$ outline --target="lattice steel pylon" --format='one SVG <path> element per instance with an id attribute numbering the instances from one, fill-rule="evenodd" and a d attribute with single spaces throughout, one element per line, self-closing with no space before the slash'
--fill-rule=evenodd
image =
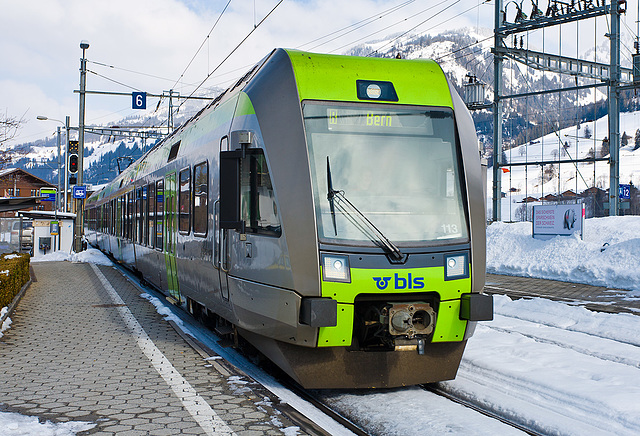
<path id="1" fill-rule="evenodd" d="M 505 164 L 502 160 L 502 122 L 503 100 L 527 96 L 584 89 L 606 85 L 608 89 L 608 134 L 610 150 L 609 160 L 610 170 L 609 199 L 609 215 L 618 215 L 619 209 L 618 189 L 619 185 L 620 110 L 619 99 L 621 89 L 633 87 L 631 69 L 620 67 L 620 15 L 626 11 L 626 0 L 594 0 L 576 0 L 566 3 L 559 0 L 549 0 L 547 11 L 544 15 L 536 2 L 532 1 L 531 17 L 527 17 L 522 8 L 522 2 L 508 1 L 507 5 L 514 2 L 517 12 L 514 22 L 507 22 L 504 0 L 495 0 L 494 57 L 493 150 L 492 220 L 501 221 L 501 200 L 502 194 L 501 169 Z M 609 36 L 610 42 L 610 63 L 606 64 L 527 50 L 508 47 L 504 40 L 510 35 L 581 20 L 592 19 L 606 15 L 610 15 L 611 25 Z M 503 62 L 505 58 L 512 59 L 534 69 L 600 80 L 600 83 L 518 94 L 503 94 Z M 536 165 L 549 162 L 529 161 L 527 165 Z M 570 162 L 578 162 L 571 158 L 553 163 Z"/>

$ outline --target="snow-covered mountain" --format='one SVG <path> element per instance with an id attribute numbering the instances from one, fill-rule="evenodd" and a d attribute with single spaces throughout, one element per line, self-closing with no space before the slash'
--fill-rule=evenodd
<path id="1" fill-rule="evenodd" d="M 487 84 L 486 102 L 492 100 L 493 58 L 491 50 L 493 44 L 492 29 L 464 29 L 446 31 L 436 35 L 396 35 L 354 47 L 345 53 L 351 55 L 394 57 L 398 55 L 406 59 L 431 58 L 438 62 L 461 95 L 467 74 L 471 73 L 479 80 Z M 605 117 L 607 112 L 605 88 L 598 88 L 527 98 L 505 100 L 503 116 L 503 138 L 506 152 L 510 155 L 522 153 L 522 147 L 563 129 L 575 130 L 578 125 L 585 126 L 589 123 Z M 85 141 L 85 180 L 89 183 L 105 183 L 118 174 L 118 159 L 127 164 L 122 158 L 137 158 L 155 144 L 154 140 L 115 139 L 107 136 L 87 135 Z M 505 93 L 520 93 L 535 90 L 575 86 L 577 79 L 550 73 L 542 73 L 511 61 L 505 61 L 503 70 Z M 57 168 L 55 138 L 51 137 L 31 143 L 14 146 L 14 159 L 12 165 L 22 167 L 45 179 L 55 180 Z M 156 110 L 150 109 L 116 123 L 119 127 L 134 126 L 167 126 L 168 107 L 164 106 Z M 486 157 L 491 158 L 492 116 L 489 110 L 473 112 L 479 137 L 486 149 Z M 584 53 L 581 57 L 602 62 L 608 59 L 608 45 L 604 43 Z M 640 101 L 630 90 L 622 95 L 621 106 L 622 112 L 640 109 Z M 201 108 L 202 104 L 190 103 L 182 108 L 175 120 L 175 126 L 183 123 Z M 621 129 L 634 138 L 637 127 L 629 125 Z M 634 179 L 635 175 L 625 174 L 620 180 Z M 599 139 L 606 128 L 597 126 Z M 587 83 L 578 78 L 578 84 Z M 539 51 L 540 47 L 529 47 Z"/>
<path id="2" fill-rule="evenodd" d="M 97 135 L 86 132 L 84 150 L 84 180 L 90 184 L 100 184 L 108 182 L 117 176 L 119 172 L 119 166 L 123 168 L 140 157 L 153 146 L 159 140 L 152 138 L 147 139 L 115 137 L 107 135 Z M 55 135 L 33 142 L 16 145 L 12 149 L 12 161 L 11 166 L 23 168 L 35 175 L 49 181 L 53 182 L 57 181 L 57 145 Z M 167 105 L 145 110 L 116 122 L 99 127 L 110 128 L 129 129 L 167 132 L 169 110 Z M 173 119 L 174 126 L 179 126 L 196 114 L 206 103 L 200 100 L 195 100 L 183 105 Z M 71 137 L 76 137 L 72 132 Z"/>

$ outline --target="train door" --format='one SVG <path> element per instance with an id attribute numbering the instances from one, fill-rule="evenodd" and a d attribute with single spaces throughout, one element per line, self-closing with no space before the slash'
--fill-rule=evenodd
<path id="1" fill-rule="evenodd" d="M 215 267 L 217 268 L 220 287 L 223 300 L 229 300 L 228 276 L 229 264 L 229 252 L 228 248 L 229 234 L 229 230 L 220 227 L 219 202 L 217 200 L 214 206 L 215 210 L 215 240 L 214 259 Z M 228 137 L 224 136 L 221 140 L 220 145 L 220 151 L 221 153 L 229 150 L 229 146 Z"/>
<path id="2" fill-rule="evenodd" d="M 164 196 L 165 228 L 165 261 L 167 276 L 168 289 L 170 296 L 180 302 L 181 300 L 177 273 L 176 260 L 177 229 L 176 208 L 176 173 L 174 172 L 165 176 Z"/>

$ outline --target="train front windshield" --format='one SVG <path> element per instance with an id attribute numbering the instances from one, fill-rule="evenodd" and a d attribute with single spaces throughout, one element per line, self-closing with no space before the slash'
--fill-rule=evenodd
<path id="1" fill-rule="evenodd" d="M 321 242 L 363 246 L 376 245 L 370 223 L 396 245 L 408 247 L 455 240 L 469 240 L 460 184 L 460 167 L 456 151 L 456 139 L 453 112 L 447 108 L 406 108 L 394 106 L 306 102 L 303 108 L 319 235 Z"/>

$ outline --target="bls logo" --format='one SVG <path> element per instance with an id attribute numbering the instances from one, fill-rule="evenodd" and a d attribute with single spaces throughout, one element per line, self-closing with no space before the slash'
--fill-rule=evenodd
<path id="1" fill-rule="evenodd" d="M 395 273 L 393 278 L 391 277 L 373 277 L 373 279 L 376 283 L 377 288 L 381 290 L 386 289 L 389 283 L 392 278 L 394 282 L 394 287 L 396 290 L 411 289 L 424 289 L 424 277 L 412 277 L 412 273 L 408 273 L 408 278 L 400 277 L 398 273 Z"/>

